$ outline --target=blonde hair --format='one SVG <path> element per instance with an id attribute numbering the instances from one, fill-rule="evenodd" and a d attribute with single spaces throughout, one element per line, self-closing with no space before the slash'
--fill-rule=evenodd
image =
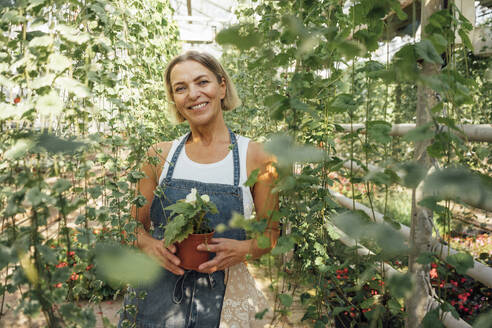
<path id="1" fill-rule="evenodd" d="M 179 123 L 185 121 L 185 119 L 179 112 L 176 107 L 174 101 L 173 92 L 170 79 L 172 69 L 179 63 L 190 60 L 200 63 L 212 72 L 216 77 L 219 84 L 224 81 L 226 88 L 226 93 L 224 99 L 221 100 L 221 107 L 223 111 L 226 111 L 234 109 L 241 105 L 241 103 L 234 85 L 224 68 L 213 56 L 207 53 L 195 51 L 187 51 L 186 53 L 179 55 L 171 60 L 168 64 L 165 73 L 165 78 L 166 90 L 169 102 L 169 109 Z"/>

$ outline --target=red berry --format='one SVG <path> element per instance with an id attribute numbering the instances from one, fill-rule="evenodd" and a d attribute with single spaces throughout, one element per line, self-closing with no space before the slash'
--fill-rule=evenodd
<path id="1" fill-rule="evenodd" d="M 14 100 L 14 104 L 16 104 L 20 102 L 21 98 L 17 96 Z"/>

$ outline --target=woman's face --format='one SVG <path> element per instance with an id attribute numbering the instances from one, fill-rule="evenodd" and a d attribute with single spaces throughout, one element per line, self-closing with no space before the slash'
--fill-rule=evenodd
<path id="1" fill-rule="evenodd" d="M 190 125 L 205 125 L 209 123 L 219 115 L 221 114 L 221 100 L 225 98 L 226 88 L 224 81 L 219 83 L 214 73 L 200 63 L 190 60 L 176 64 L 172 70 L 170 76 L 171 87 L 175 105 L 179 113 L 188 121 Z"/>

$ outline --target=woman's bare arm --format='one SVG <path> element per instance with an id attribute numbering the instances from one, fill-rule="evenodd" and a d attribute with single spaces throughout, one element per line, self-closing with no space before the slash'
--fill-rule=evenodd
<path id="1" fill-rule="evenodd" d="M 171 147 L 172 143 L 168 142 L 164 142 L 155 145 L 150 148 L 148 152 L 148 157 L 157 157 L 160 159 L 157 167 L 148 161 L 145 162 L 142 167 L 145 177 L 140 180 L 137 187 L 137 192 L 141 193 L 146 198 L 145 206 L 138 208 L 135 205 L 132 209 L 132 214 L 135 219 L 142 223 L 143 227 L 137 227 L 137 245 L 143 252 L 153 257 L 165 268 L 175 274 L 180 275 L 185 272 L 178 266 L 180 262 L 179 258 L 175 256 L 176 249 L 173 244 L 166 248 L 163 242 L 152 237 L 149 232 L 151 222 L 150 217 L 150 209 L 156 187 L 158 186 L 158 180 L 160 176 L 164 162 Z"/>

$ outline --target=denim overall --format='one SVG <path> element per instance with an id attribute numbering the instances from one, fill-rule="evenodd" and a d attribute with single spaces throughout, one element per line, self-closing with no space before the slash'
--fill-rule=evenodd
<path id="1" fill-rule="evenodd" d="M 224 277 L 224 271 L 218 271 L 211 274 L 206 274 L 191 270 L 186 270 L 183 276 L 175 275 L 162 267 L 159 279 L 150 286 L 139 286 L 134 290 L 137 297 L 126 295 L 125 300 L 126 309 L 122 313 L 118 327 L 130 327 L 135 322 L 137 327 L 148 328 L 167 328 L 218 327 L 220 319 L 223 297 L 225 292 Z M 233 156 L 234 168 L 234 184 L 205 183 L 186 179 L 173 179 L 173 173 L 178 157 L 190 135 L 190 133 L 181 141 L 172 157 L 166 177 L 160 185 L 160 191 L 156 190 L 150 211 L 151 219 L 154 229 L 152 236 L 157 239 L 163 239 L 164 227 L 171 212 L 163 209 L 186 196 L 195 187 L 200 195 L 208 194 L 211 201 L 215 203 L 218 209 L 218 214 L 206 214 L 212 227 L 222 224 L 228 225 L 234 211 L 243 215 L 243 199 L 242 190 L 239 185 L 240 171 L 239 153 L 235 135 L 229 130 Z M 220 233 L 215 233 L 214 238 L 229 238 L 243 241 L 246 237 L 246 232 L 242 229 L 228 229 Z"/>

